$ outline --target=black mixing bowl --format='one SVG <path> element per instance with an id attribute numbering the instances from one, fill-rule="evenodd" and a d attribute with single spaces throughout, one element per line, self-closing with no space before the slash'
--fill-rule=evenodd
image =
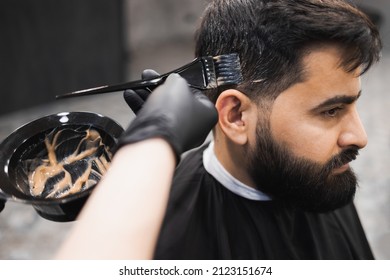
<path id="1" fill-rule="evenodd" d="M 103 175 L 107 169 L 118 139 L 124 129 L 110 118 L 92 112 L 65 112 L 57 114 L 46 116 L 31 122 L 17 129 L 0 144 L 0 199 L 31 204 L 42 217 L 54 221 L 71 221 L 75 220 L 94 187 Z"/>

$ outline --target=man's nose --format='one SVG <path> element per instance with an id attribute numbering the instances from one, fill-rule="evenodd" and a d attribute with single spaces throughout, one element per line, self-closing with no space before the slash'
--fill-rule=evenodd
<path id="1" fill-rule="evenodd" d="M 359 114 L 355 108 L 351 113 L 349 117 L 344 119 L 343 128 L 338 141 L 338 145 L 342 148 L 355 145 L 361 149 L 367 145 L 368 141 L 366 132 L 362 123 Z"/>

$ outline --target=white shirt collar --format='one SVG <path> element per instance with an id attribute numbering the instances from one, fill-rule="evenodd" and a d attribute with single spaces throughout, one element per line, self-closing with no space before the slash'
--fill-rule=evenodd
<path id="1" fill-rule="evenodd" d="M 267 201 L 272 200 L 270 196 L 256 189 L 252 188 L 241 182 L 232 176 L 222 165 L 217 158 L 214 151 L 214 142 L 212 141 L 207 148 L 203 151 L 203 164 L 207 172 L 213 176 L 220 183 L 229 190 L 237 195 L 251 200 L 262 201 Z"/>

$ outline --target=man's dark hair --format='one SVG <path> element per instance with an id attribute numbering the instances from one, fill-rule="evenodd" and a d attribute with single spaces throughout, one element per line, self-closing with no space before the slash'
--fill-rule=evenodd
<path id="1" fill-rule="evenodd" d="M 264 97 L 276 98 L 280 93 L 292 85 L 302 80 L 302 58 L 313 48 L 331 43 L 339 45 L 343 51 L 343 59 L 340 66 L 347 71 L 352 71 L 362 66 L 362 74 L 375 62 L 379 60 L 381 47 L 381 43 L 378 30 L 366 15 L 348 1 L 337 0 L 215 0 L 210 2 L 203 15 L 202 20 L 196 34 L 196 56 L 213 56 L 235 52 L 240 56 L 242 72 L 244 81 L 238 88 L 247 94 L 251 98 L 255 98 L 260 95 Z M 218 91 L 206 93 L 212 101 L 216 101 L 218 95 L 223 89 Z"/>

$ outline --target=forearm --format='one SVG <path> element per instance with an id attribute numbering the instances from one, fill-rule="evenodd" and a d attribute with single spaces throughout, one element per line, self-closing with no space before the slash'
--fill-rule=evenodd
<path id="1" fill-rule="evenodd" d="M 83 209 L 73 229 L 58 253 L 57 258 L 68 259 L 114 259 L 147 259 L 152 258 L 157 238 L 164 214 L 175 165 L 175 157 L 171 147 L 167 142 L 159 138 L 155 138 L 122 147 L 115 156 L 109 170 L 92 194 Z"/>

